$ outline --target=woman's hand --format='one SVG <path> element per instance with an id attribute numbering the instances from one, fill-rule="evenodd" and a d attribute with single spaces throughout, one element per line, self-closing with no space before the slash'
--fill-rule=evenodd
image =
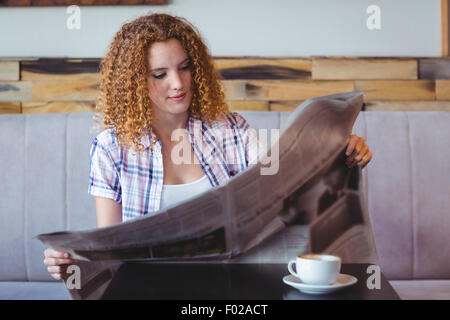
<path id="1" fill-rule="evenodd" d="M 345 163 L 349 168 L 353 168 L 356 164 L 362 168 L 364 168 L 371 160 L 373 155 L 368 146 L 365 142 L 364 138 L 358 136 L 354 134 L 352 134 L 349 139 L 349 142 L 347 146 L 346 153 L 347 158 Z"/>
<path id="2" fill-rule="evenodd" d="M 47 267 L 48 271 L 54 279 L 59 280 L 64 279 L 65 273 L 68 265 L 76 262 L 76 260 L 70 258 L 70 254 L 66 252 L 62 252 L 49 248 L 44 251 L 45 260 L 44 258 L 44 263 Z"/>

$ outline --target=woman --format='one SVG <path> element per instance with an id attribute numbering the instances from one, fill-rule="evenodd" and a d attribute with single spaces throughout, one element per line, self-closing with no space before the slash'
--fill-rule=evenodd
<path id="1" fill-rule="evenodd" d="M 101 65 L 102 78 L 100 99 L 97 108 L 106 129 L 95 138 L 92 145 L 89 193 L 95 196 L 98 226 L 103 227 L 154 212 L 173 203 L 193 196 L 225 182 L 232 176 L 244 170 L 256 159 L 256 134 L 241 115 L 229 112 L 219 83 L 214 70 L 212 58 L 195 28 L 183 19 L 164 14 L 153 14 L 144 16 L 124 25 L 115 36 L 107 54 Z M 358 165 L 364 168 L 373 156 L 363 138 L 351 135 L 346 152 L 348 157 L 346 162 L 349 167 Z M 44 262 L 54 279 L 62 279 L 67 265 L 75 262 L 67 253 L 46 249 Z"/>

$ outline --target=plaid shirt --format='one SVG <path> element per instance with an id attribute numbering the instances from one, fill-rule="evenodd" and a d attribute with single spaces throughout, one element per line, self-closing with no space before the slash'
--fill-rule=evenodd
<path id="1" fill-rule="evenodd" d="M 94 196 L 98 196 L 112 199 L 122 204 L 122 220 L 124 221 L 144 215 L 155 213 L 160 209 L 160 203 L 163 184 L 163 160 L 161 150 L 161 143 L 159 138 L 151 149 L 151 136 L 146 134 L 141 141 L 144 147 L 144 152 L 135 154 L 131 148 L 121 148 L 111 128 L 100 133 L 93 141 L 90 153 L 90 168 L 88 193 Z M 242 116 L 236 113 L 224 114 L 225 121 L 204 122 L 200 119 L 190 116 L 188 120 L 187 128 L 188 136 L 196 157 L 213 187 L 225 183 L 228 179 L 247 168 L 251 164 L 257 160 L 258 141 L 256 133 Z"/>

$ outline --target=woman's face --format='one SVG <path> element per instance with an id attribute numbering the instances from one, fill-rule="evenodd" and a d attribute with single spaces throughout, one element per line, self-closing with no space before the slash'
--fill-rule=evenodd
<path id="1" fill-rule="evenodd" d="M 148 89 L 151 102 L 152 111 L 157 115 L 162 113 L 168 115 L 176 115 L 188 112 L 192 97 L 192 79 L 189 59 L 185 51 L 180 42 L 176 39 L 170 39 L 163 42 L 156 42 L 151 45 L 148 50 Z"/>

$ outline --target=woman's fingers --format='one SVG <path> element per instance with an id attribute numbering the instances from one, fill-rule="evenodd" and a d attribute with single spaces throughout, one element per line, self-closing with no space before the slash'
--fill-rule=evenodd
<path id="1" fill-rule="evenodd" d="M 360 140 L 363 139 L 355 135 L 351 135 L 350 141 L 346 151 L 346 155 L 348 156 L 346 160 L 346 165 L 351 168 L 357 155 L 358 155 L 364 141 L 365 140 Z"/>
<path id="2" fill-rule="evenodd" d="M 47 267 L 48 272 L 51 273 L 61 273 L 66 272 L 67 268 L 68 265 L 54 265 L 56 266 L 51 266 Z"/>
<path id="3" fill-rule="evenodd" d="M 346 151 L 346 155 L 349 156 L 353 153 L 356 145 L 358 141 L 358 136 L 354 134 L 352 134 L 349 139 L 349 140 Z"/>
<path id="4" fill-rule="evenodd" d="M 75 262 L 75 260 L 71 259 L 69 253 L 65 252 L 58 251 L 51 248 L 49 248 L 44 251 L 45 260 L 44 258 L 44 264 L 49 267 L 54 266 L 56 266 L 66 264 L 70 264 Z"/>
<path id="5" fill-rule="evenodd" d="M 60 273 L 50 273 L 50 274 L 54 279 L 58 280 L 62 280 L 63 278 L 62 274 Z"/>
<path id="6" fill-rule="evenodd" d="M 44 260 L 44 264 L 47 266 L 54 266 L 66 264 L 70 264 L 75 262 L 76 261 L 72 259 L 68 259 L 54 258 L 46 257 Z"/>
<path id="7" fill-rule="evenodd" d="M 47 269 L 50 274 L 53 278 L 57 280 L 61 280 L 65 278 L 66 274 L 65 275 L 68 265 L 69 264 L 65 264 L 63 265 L 51 265 L 47 267 Z"/>
<path id="8" fill-rule="evenodd" d="M 76 260 L 70 258 L 70 254 L 66 252 L 59 251 L 49 248 L 44 251 L 45 260 L 44 258 L 44 263 L 47 267 L 48 271 L 53 278 L 57 280 L 63 280 L 65 277 L 65 273 L 69 264 L 76 263 Z"/>
<path id="9" fill-rule="evenodd" d="M 356 154 L 350 164 L 350 168 L 351 168 L 358 164 L 366 155 L 369 151 L 369 148 L 367 144 L 363 144 L 358 153 L 359 154 Z"/>
<path id="10" fill-rule="evenodd" d="M 61 273 L 62 271 L 62 270 L 61 266 L 48 266 L 47 268 L 48 272 L 52 274 L 53 273 Z"/>
<path id="11" fill-rule="evenodd" d="M 352 154 L 353 158 L 354 158 L 359 154 L 361 150 L 364 145 L 364 138 L 360 137 L 358 137 L 354 150 Z"/>
<path id="12" fill-rule="evenodd" d="M 51 248 L 49 248 L 44 251 L 44 255 L 47 257 L 64 258 L 69 258 L 70 256 L 70 254 L 66 252 L 58 251 Z"/>
<path id="13" fill-rule="evenodd" d="M 352 134 L 349 141 L 346 151 L 347 158 L 345 163 L 350 169 L 357 165 L 362 167 L 363 169 L 372 158 L 372 154 L 367 144 L 365 144 L 365 139 Z"/>
<path id="14" fill-rule="evenodd" d="M 364 156 L 368 153 L 369 149 L 368 145 L 363 143 L 363 144 L 359 152 L 355 157 L 354 160 L 357 162 L 361 161 Z"/>
<path id="15" fill-rule="evenodd" d="M 353 161 L 356 156 L 358 155 L 361 148 L 364 144 L 364 138 L 361 138 L 354 134 L 351 135 L 346 151 L 347 159 L 347 160 L 352 161 Z"/>
<path id="16" fill-rule="evenodd" d="M 357 164 L 359 167 L 360 165 L 362 169 L 363 168 L 367 165 L 367 162 L 368 164 L 370 160 L 371 161 L 373 155 L 372 152 L 369 151 Z"/>

